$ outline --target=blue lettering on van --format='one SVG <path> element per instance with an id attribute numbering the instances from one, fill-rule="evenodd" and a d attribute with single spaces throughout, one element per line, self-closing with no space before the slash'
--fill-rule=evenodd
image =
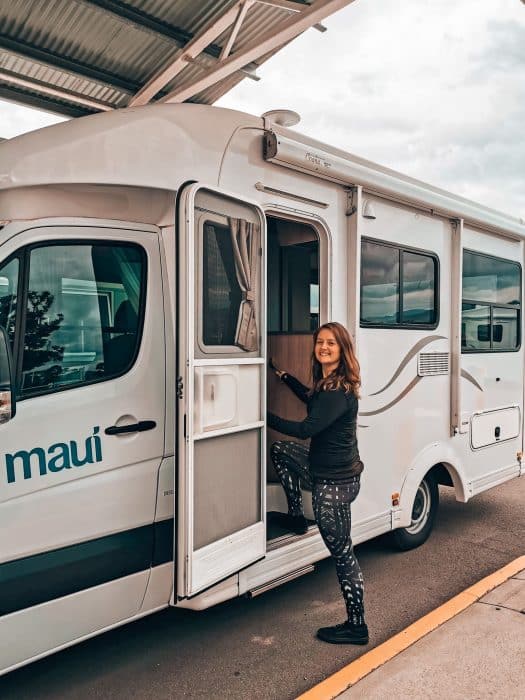
<path id="1" fill-rule="evenodd" d="M 102 461 L 102 447 L 99 435 L 100 428 L 97 426 L 93 428 L 93 434 L 86 439 L 84 449 L 79 449 L 76 441 L 54 443 L 46 450 L 40 447 L 35 447 L 29 451 L 20 450 L 13 454 L 5 454 L 5 460 L 7 483 L 13 483 L 23 474 L 24 479 L 31 479 L 37 469 L 40 476 L 44 476 L 48 473 L 54 473 L 75 467 L 80 467 Z"/>

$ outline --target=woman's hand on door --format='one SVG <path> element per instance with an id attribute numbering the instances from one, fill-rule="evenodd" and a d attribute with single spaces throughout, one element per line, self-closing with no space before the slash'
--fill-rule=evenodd
<path id="1" fill-rule="evenodd" d="M 287 373 L 285 371 L 281 370 L 277 367 L 276 366 L 273 361 L 273 358 L 270 357 L 268 362 L 269 366 L 274 372 L 279 379 L 282 380 L 283 378 Z"/>

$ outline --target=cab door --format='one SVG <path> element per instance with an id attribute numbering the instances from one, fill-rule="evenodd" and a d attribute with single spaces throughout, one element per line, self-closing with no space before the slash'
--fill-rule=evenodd
<path id="1" fill-rule="evenodd" d="M 160 233 L 156 227 L 123 222 L 55 219 L 8 225 L 0 251 L 0 325 L 5 328 L 12 346 L 17 383 L 16 413 L 10 421 L 0 424 L 0 638 L 12 640 L 0 653 L 0 668 L 6 668 L 137 614 L 144 598 L 154 554 L 157 481 L 164 448 L 165 382 L 165 350 Z"/>
<path id="2" fill-rule="evenodd" d="M 190 185 L 183 193 L 180 201 L 178 254 L 180 317 L 178 345 L 179 391 L 177 426 L 179 436 L 177 494 L 177 594 L 179 598 L 192 596 L 263 557 L 266 546 L 265 519 L 265 342 L 266 333 L 265 294 L 265 219 L 262 210 L 254 204 L 212 188 L 198 185 Z"/>

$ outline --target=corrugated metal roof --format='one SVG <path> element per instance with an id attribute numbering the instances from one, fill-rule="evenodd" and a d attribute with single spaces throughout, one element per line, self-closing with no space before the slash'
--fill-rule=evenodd
<path id="1" fill-rule="evenodd" d="M 11 0 L 0 3 L 0 97 L 73 116 L 126 106 L 136 100 L 138 104 L 163 98 L 184 88 L 183 100 L 211 104 L 307 27 L 353 1 L 349 0 Z M 176 75 L 156 80 L 152 86 L 153 94 L 141 101 L 137 95 L 158 73 L 179 58 Z M 233 28 L 238 29 L 228 56 L 220 56 L 230 39 Z M 207 74 L 227 64 L 232 65 L 215 80 L 213 75 L 203 81 Z M 204 45 L 193 53 L 191 48 L 202 36 Z M 180 57 L 184 54 L 191 59 L 181 65 Z M 242 58 L 249 49 L 249 59 L 243 65 Z M 276 41 L 268 45 L 268 36 L 276 36 Z M 193 94 L 190 87 L 198 82 L 197 88 Z M 254 51 L 261 41 L 261 52 Z M 169 98 L 178 101 L 177 94 Z"/>

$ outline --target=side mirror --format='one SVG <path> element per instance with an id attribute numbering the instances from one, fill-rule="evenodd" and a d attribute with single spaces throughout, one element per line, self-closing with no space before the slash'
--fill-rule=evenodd
<path id="1" fill-rule="evenodd" d="M 11 351 L 9 341 L 5 329 L 0 326 L 0 424 L 7 422 L 13 418 L 15 414 L 15 395 L 12 369 L 13 365 Z"/>

